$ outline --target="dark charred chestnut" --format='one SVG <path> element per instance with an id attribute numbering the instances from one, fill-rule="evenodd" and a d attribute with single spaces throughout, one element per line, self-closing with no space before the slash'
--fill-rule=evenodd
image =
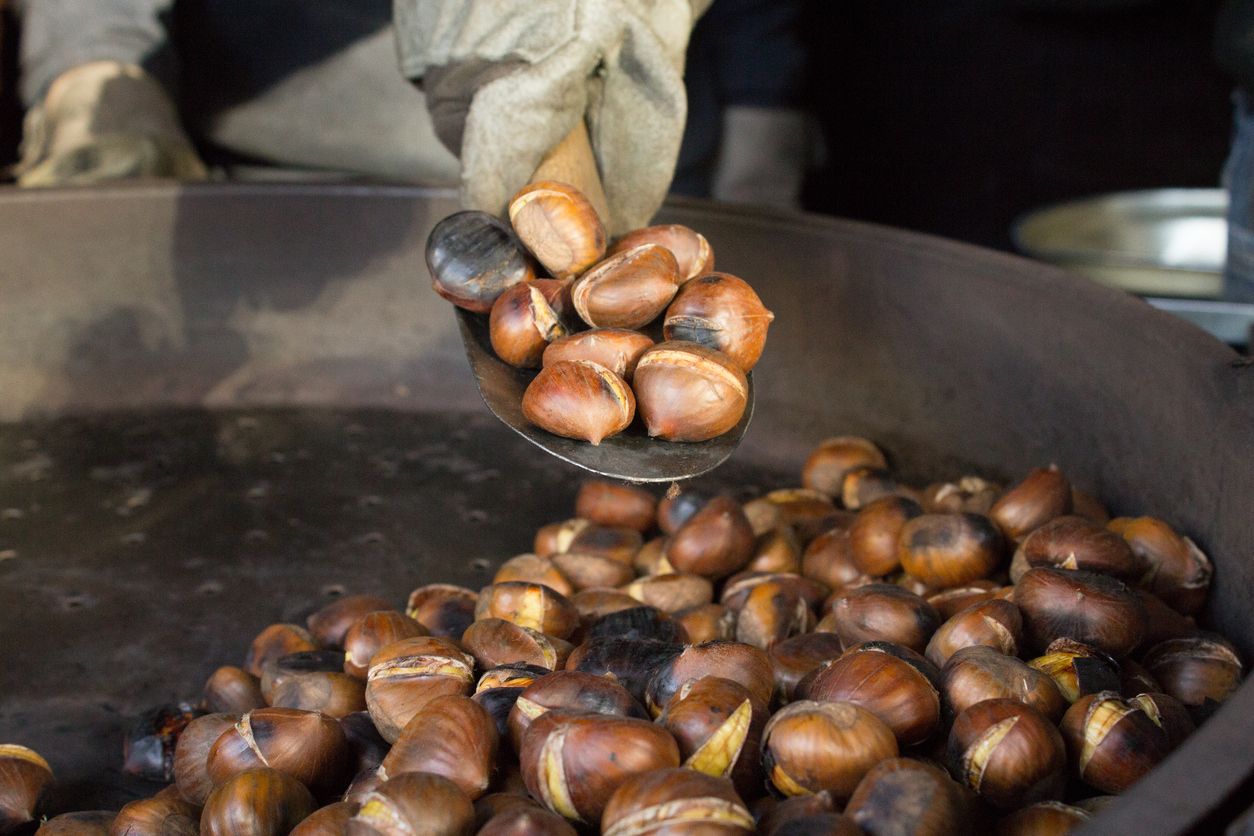
<path id="1" fill-rule="evenodd" d="M 801 700 L 790 704 L 773 715 L 765 727 L 763 739 L 763 764 L 769 783 L 784 796 L 794 796 L 826 790 L 836 799 L 842 802 L 849 798 L 865 775 L 881 760 L 898 756 L 898 746 L 892 731 L 872 713 L 854 704 L 842 702 L 817 702 Z"/>
<path id="2" fill-rule="evenodd" d="M 485 587 L 480 593 L 476 609 L 476 619 L 499 618 L 548 635 L 563 639 L 568 638 L 579 625 L 579 615 L 573 604 L 563 595 L 548 587 L 539 584 L 520 582 L 504 582 Z"/>
<path id="3" fill-rule="evenodd" d="M 638 606 L 633 608 L 622 610 L 600 617 L 589 626 L 585 634 L 587 639 L 601 638 L 648 639 L 678 644 L 682 644 L 688 641 L 687 633 L 679 622 L 660 610 L 652 607 Z"/>
<path id="4" fill-rule="evenodd" d="M 691 342 L 667 340 L 646 351 L 637 364 L 633 385 L 640 413 L 650 436 L 669 441 L 698 442 L 722 435 L 738 425 L 748 403 L 748 380 L 738 365 L 722 353 Z"/>
<path id="5" fill-rule="evenodd" d="M 633 330 L 617 328 L 596 328 L 586 331 L 568 335 L 552 340 L 544 350 L 541 365 L 546 367 L 560 362 L 587 361 L 603 366 L 628 382 L 632 380 L 636 366 L 641 355 L 654 345 L 654 340 L 648 336 Z"/>
<path id="6" fill-rule="evenodd" d="M 646 226 L 628 233 L 617 239 L 609 248 L 608 254 L 612 255 L 627 251 L 645 244 L 657 244 L 669 250 L 676 259 L 680 284 L 710 272 L 714 269 L 714 254 L 706 238 L 698 232 L 680 224 Z"/>
<path id="7" fill-rule="evenodd" d="M 494 352 L 502 361 L 519 368 L 540 368 L 545 351 L 550 343 L 569 334 L 564 318 L 568 304 L 569 290 L 563 282 L 549 279 L 538 279 L 533 281 L 514 285 L 503 292 L 493 304 L 489 320 L 489 338 Z"/>
<path id="8" fill-rule="evenodd" d="M 756 365 L 765 347 L 768 328 L 774 317 L 748 283 L 732 274 L 712 273 L 692 280 L 683 285 L 666 310 L 663 333 L 666 340 L 681 340 L 695 343 L 723 352 L 747 373 Z"/>
<path id="9" fill-rule="evenodd" d="M 32 749 L 16 744 L 0 744 L 0 833 L 7 834 L 34 820 L 36 810 L 45 790 L 53 779 L 52 771 L 45 759 Z"/>
<path id="10" fill-rule="evenodd" d="M 1025 573 L 1015 587 L 1014 600 L 1022 612 L 1025 634 L 1031 647 L 1040 653 L 1056 638 L 1070 638 L 1098 648 L 1117 658 L 1126 656 L 1141 643 L 1146 627 L 1145 607 L 1129 587 L 1114 578 L 1090 572 L 1037 567 Z"/>
<path id="11" fill-rule="evenodd" d="M 1061 723 L 1062 734 L 1067 744 L 1071 766 L 1075 775 L 1089 785 L 1103 792 L 1114 794 L 1122 793 L 1155 767 L 1173 748 L 1167 734 L 1140 706 L 1126 703 L 1114 691 L 1081 696 L 1068 710 Z"/>
<path id="12" fill-rule="evenodd" d="M 261 767 L 243 771 L 230 777 L 209 795 L 200 816 L 199 831 L 204 836 L 237 836 L 243 832 L 257 836 L 281 836 L 290 832 L 317 809 L 317 803 L 307 788 L 289 774 L 275 769 Z"/>
<path id="13" fill-rule="evenodd" d="M 185 704 L 160 706 L 144 713 L 127 733 L 123 741 L 123 771 L 155 782 L 168 783 L 174 780 L 174 755 L 178 737 L 198 714 Z"/>
<path id="14" fill-rule="evenodd" d="M 830 608 L 832 623 L 831 630 L 837 634 L 847 646 L 878 640 L 889 641 L 922 653 L 932 635 L 940 624 L 939 616 L 935 609 L 919 596 L 891 584 L 874 583 L 848 590 L 833 602 Z"/>
<path id="15" fill-rule="evenodd" d="M 1149 517 L 1120 518 L 1109 521 L 1108 528 L 1123 538 L 1148 567 L 1139 583 L 1176 610 L 1187 615 L 1196 615 L 1205 603 L 1213 572 L 1211 562 L 1192 540 L 1179 534 L 1163 521 Z"/>
<path id="16" fill-rule="evenodd" d="M 968 826 L 969 816 L 961 788 L 942 769 L 910 758 L 893 758 L 879 763 L 864 776 L 845 808 L 845 813 L 867 834 L 911 833 L 916 834 L 953 834 L 961 832 Z"/>
<path id="17" fill-rule="evenodd" d="M 1153 647 L 1144 655 L 1143 664 L 1153 678 L 1162 686 L 1162 690 L 1192 709 L 1202 709 L 1204 714 L 1217 704 L 1224 702 L 1239 685 L 1244 668 L 1235 648 L 1230 642 L 1215 634 L 1204 633 L 1194 637 L 1168 640 Z"/>
<path id="18" fill-rule="evenodd" d="M 1055 467 L 1033 469 L 1024 479 L 1006 490 L 989 511 L 989 516 L 1002 530 L 1007 537 L 1014 541 L 1020 540 L 1045 523 L 1071 511 L 1071 486 L 1065 476 Z"/>
<path id="19" fill-rule="evenodd" d="M 884 455 L 874 443 L 864 438 L 853 436 L 840 436 L 825 439 L 810 453 L 802 469 L 802 483 L 806 488 L 818 491 L 834 498 L 840 497 L 844 477 L 847 472 L 857 467 L 888 468 Z"/>
<path id="20" fill-rule="evenodd" d="M 761 791 L 763 777 L 758 756 L 763 728 L 767 718 L 766 705 L 754 706 L 752 694 L 740 684 L 720 677 L 706 676 L 686 683 L 668 704 L 657 721 L 676 738 L 683 766 L 708 775 L 729 778 L 741 794 L 756 795 Z"/>
<path id="21" fill-rule="evenodd" d="M 361 797 L 361 807 L 345 828 L 346 836 L 410 836 L 420 833 L 465 835 L 473 832 L 475 817 L 473 803 L 453 782 L 439 775 L 413 772 L 397 775 Z"/>
<path id="22" fill-rule="evenodd" d="M 869 575 L 882 576 L 897 570 L 901 564 L 898 543 L 901 532 L 908 522 L 923 513 L 921 507 L 912 500 L 897 496 L 887 496 L 875 500 L 863 506 L 849 527 L 850 546 L 852 559 L 861 571 Z"/>
<path id="23" fill-rule="evenodd" d="M 607 241 L 604 227 L 595 210 L 583 194 L 568 184 L 552 181 L 537 181 L 523 187 L 508 203 L 508 213 L 511 224 L 520 241 L 556 279 L 569 279 L 578 275 L 601 259 L 605 255 Z"/>
<path id="24" fill-rule="evenodd" d="M 498 296 L 511 286 L 532 280 L 536 275 L 518 240 L 506 224 L 489 214 L 481 211 L 462 211 L 446 217 L 433 228 L 426 242 L 426 261 L 435 291 L 442 297 L 462 308 L 478 313 L 487 313 Z"/>
<path id="25" fill-rule="evenodd" d="M 605 367 L 586 361 L 568 361 L 555 363 L 541 370 L 524 391 L 522 406 L 524 415 L 529 422 L 553 434 L 598 445 L 603 439 L 617 434 L 631 424 L 636 412 L 636 399 L 626 381 Z"/>
<path id="26" fill-rule="evenodd" d="M 632 776 L 679 765 L 679 752 L 675 741 L 667 731 L 654 723 L 640 719 L 552 710 L 536 718 L 524 737 L 520 752 L 520 762 L 525 783 L 530 793 L 552 811 L 571 819 L 596 825 L 615 790 Z"/>
<path id="27" fill-rule="evenodd" d="M 926 648 L 925 655 L 934 665 L 943 666 L 953 653 L 965 647 L 980 645 L 990 647 L 1004 655 L 1017 656 L 1022 639 L 1022 618 L 1017 606 L 1009 601 L 994 599 L 976 603 L 954 615 L 943 623 L 933 635 Z"/>
<path id="28" fill-rule="evenodd" d="M 1029 666 L 1050 676 L 1067 701 L 1073 703 L 1081 696 L 1104 691 L 1115 691 L 1119 689 L 1120 675 L 1119 664 L 1106 654 L 1101 651 L 1070 639 L 1059 639 L 1050 644 L 1043 655 L 1028 662 Z"/>
<path id="29" fill-rule="evenodd" d="M 572 649 L 570 643 L 501 619 L 491 618 L 477 621 L 468 627 L 461 640 L 462 646 L 473 655 L 480 667 L 485 669 L 512 663 L 519 662 L 554 670 L 562 666 Z"/>
<path id="30" fill-rule="evenodd" d="M 1030 567 L 1050 566 L 1065 569 L 1078 569 L 1109 575 L 1130 583 L 1139 580 L 1145 573 L 1149 565 L 1143 556 L 1137 555 L 1124 539 L 1116 533 L 1079 516 L 1065 515 L 1046 522 L 1026 536 L 1019 547 Z"/>
<path id="31" fill-rule="evenodd" d="M 373 770 L 379 766 L 391 746 L 378 732 L 367 711 L 359 711 L 341 717 L 339 723 L 344 733 L 350 754 L 350 772 L 355 775 L 367 769 Z"/>
<path id="32" fill-rule="evenodd" d="M 262 708 L 246 714 L 230 729 L 224 732 L 210 748 L 206 764 L 208 774 L 215 786 L 221 785 L 230 777 L 246 770 L 267 766 L 291 775 L 319 796 L 327 796 L 342 788 L 347 776 L 349 752 L 343 730 L 334 719 L 315 712 L 283 708 Z"/>
<path id="33" fill-rule="evenodd" d="M 926 514 L 909 519 L 900 530 L 897 556 L 903 569 L 912 576 L 935 590 L 962 586 L 993 574 L 1002 563 L 1004 555 L 1004 541 L 1000 532 L 986 516 L 972 513 Z M 874 505 L 861 512 L 867 514 Z"/>
<path id="34" fill-rule="evenodd" d="M 370 612 L 393 609 L 393 605 L 388 599 L 373 595 L 358 594 L 339 597 L 313 613 L 306 620 L 306 627 L 317 643 L 324 647 L 338 648 L 343 646 L 344 635 L 359 618 Z"/>
<path id="35" fill-rule="evenodd" d="M 798 684 L 795 695 L 800 699 L 827 702 L 848 702 L 868 710 L 889 727 L 902 747 L 917 744 L 927 739 L 938 728 L 941 718 L 941 704 L 936 682 L 936 673 L 928 663 L 908 651 L 884 642 L 871 642 L 851 649 L 837 659 L 820 666 Z"/>
<path id="36" fill-rule="evenodd" d="M 432 700 L 407 725 L 381 764 L 381 777 L 387 778 L 409 772 L 419 772 L 440 775 L 450 780 L 472 800 L 487 792 L 497 761 L 498 731 L 492 718 L 482 706 L 470 698 L 458 695 L 446 695 Z"/>
<path id="37" fill-rule="evenodd" d="M 366 679 L 371 657 L 383 647 L 401 639 L 428 635 L 428 631 L 417 620 L 393 610 L 388 609 L 366 613 L 350 626 L 343 637 L 344 656 L 343 667 L 344 673 L 362 680 Z"/>
<path id="38" fill-rule="evenodd" d="M 394 744 L 404 726 L 432 699 L 447 694 L 469 694 L 473 680 L 473 659 L 449 640 L 436 637 L 415 637 L 396 642 L 381 649 L 372 659 L 366 686 L 366 708 L 383 738 Z"/>
<path id="39" fill-rule="evenodd" d="M 574 282 L 570 290 L 573 305 L 582 320 L 591 327 L 640 329 L 661 315 L 678 291 L 678 266 L 672 253 L 659 245 L 645 244 L 609 257 L 590 269 Z"/>
<path id="40" fill-rule="evenodd" d="M 261 691 L 259 679 L 241 668 L 230 666 L 224 666 L 216 669 L 206 682 L 203 691 L 203 706 L 209 713 L 230 713 L 241 714 L 267 704 Z"/>
<path id="41" fill-rule="evenodd" d="M 990 804 L 1001 809 L 1011 809 L 1041 801 L 1056 800 L 1062 796 L 1066 780 L 1066 754 L 1063 740 L 1056 727 L 1036 709 L 1015 700 L 991 699 L 974 704 L 957 716 L 951 728 L 947 749 L 951 772 L 958 781 L 977 793 Z"/>
<path id="42" fill-rule="evenodd" d="M 643 702 L 646 687 L 656 672 L 683 649 L 681 645 L 653 640 L 635 640 L 616 638 L 600 638 L 590 640 L 574 650 L 567 662 L 566 669 L 601 676 L 610 675 L 637 700 Z"/>
<path id="43" fill-rule="evenodd" d="M 941 670 L 940 689 L 948 714 L 955 715 L 980 702 L 992 699 L 1010 699 L 1030 706 L 1052 720 L 1059 719 L 1068 707 L 1067 701 L 1051 677 L 1014 657 L 1005 655 L 992 648 L 978 645 L 962 649 L 952 654 Z"/>
<path id="44" fill-rule="evenodd" d="M 707 834 L 734 834 L 755 832 L 754 819 L 728 780 L 688 769 L 672 768 L 634 775 L 619 785 L 607 803 L 601 821 L 602 833 L 606 836 L 636 836 L 641 833 L 694 832 L 694 827 Z"/>
<path id="45" fill-rule="evenodd" d="M 405 613 L 418 622 L 434 636 L 458 639 L 474 619 L 477 594 L 474 590 L 450 584 L 429 584 L 416 589 L 409 595 Z"/>
<path id="46" fill-rule="evenodd" d="M 249 648 L 244 666 L 245 670 L 257 677 L 262 677 L 266 663 L 294 653 L 318 650 L 317 646 L 309 632 L 302 627 L 292 624 L 274 624 L 267 627 L 255 637 Z"/>
<path id="47" fill-rule="evenodd" d="M 770 705 L 774 691 L 774 671 L 769 657 L 760 649 L 740 642 L 714 641 L 701 644 L 688 646 L 658 667 L 647 687 L 645 702 L 653 716 L 657 716 L 687 681 L 705 676 L 721 677 L 737 682 L 749 691 L 756 705 L 765 706 Z"/>
<path id="48" fill-rule="evenodd" d="M 524 689 L 515 702 L 508 719 L 509 736 L 517 751 L 521 744 L 527 730 L 536 718 L 552 709 L 566 709 L 582 712 L 644 719 L 647 715 L 638 701 L 621 685 L 610 677 L 579 671 L 559 671 L 538 679 Z"/>

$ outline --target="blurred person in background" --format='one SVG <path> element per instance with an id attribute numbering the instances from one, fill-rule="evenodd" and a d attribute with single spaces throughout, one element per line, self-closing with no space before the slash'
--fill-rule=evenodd
<path id="1" fill-rule="evenodd" d="M 1227 0 L 1220 12 L 1217 27 L 1216 50 L 1220 65 L 1230 73 L 1238 85 L 1233 95 L 1234 107 L 1234 122 L 1232 147 L 1224 172 L 1224 184 L 1229 193 L 1227 261 L 1225 267 L 1224 296 L 1230 301 L 1254 303 L 1254 0 Z"/>
<path id="2" fill-rule="evenodd" d="M 543 158 L 580 120 L 585 118 L 610 207 L 609 227 L 617 233 L 647 223 L 671 186 L 688 104 L 683 81 L 685 53 L 694 23 L 712 0 L 176 0 L 16 0 L 22 35 L 20 92 L 27 107 L 19 186 L 78 185 L 141 177 L 206 178 L 212 165 L 235 177 L 277 177 L 276 167 L 324 176 L 334 173 L 433 185 L 460 185 L 464 204 L 497 213 Z M 789 54 L 767 65 L 784 69 L 782 85 L 756 69 L 737 90 L 731 71 L 754 65 L 717 44 L 723 36 L 747 45 L 757 25 L 785 52 L 794 48 L 778 11 L 801 3 L 767 0 L 719 0 L 718 12 L 701 39 L 716 69 L 696 73 L 712 81 L 701 94 L 701 118 L 690 127 L 689 141 L 701 146 L 711 192 L 753 202 L 795 205 L 805 160 L 792 78 L 800 75 L 798 55 Z"/>

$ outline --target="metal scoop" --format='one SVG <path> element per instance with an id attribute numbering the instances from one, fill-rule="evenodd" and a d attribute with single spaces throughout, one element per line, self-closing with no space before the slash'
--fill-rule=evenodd
<path id="1" fill-rule="evenodd" d="M 722 464 L 737 449 L 753 415 L 753 382 L 750 374 L 745 412 L 734 429 L 709 441 L 688 443 L 670 442 L 650 438 L 638 422 L 620 434 L 603 440 L 597 445 L 556 436 L 529 423 L 522 413 L 522 395 L 535 373 L 515 368 L 497 358 L 491 348 L 487 318 L 456 308 L 458 322 L 466 353 L 480 393 L 492 413 L 510 428 L 550 454 L 594 473 L 633 482 L 671 482 L 695 477 Z M 580 123 L 542 162 L 531 180 L 554 180 L 569 183 L 580 189 L 602 216 L 606 218 L 606 202 L 584 123 Z"/>

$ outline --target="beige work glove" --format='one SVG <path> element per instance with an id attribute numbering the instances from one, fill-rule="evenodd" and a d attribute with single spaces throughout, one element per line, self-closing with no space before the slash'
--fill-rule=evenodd
<path id="1" fill-rule="evenodd" d="M 610 209 L 607 225 L 612 235 L 647 224 L 667 194 L 674 172 L 686 115 L 683 75 L 684 56 L 691 28 L 710 0 L 393 0 L 402 72 L 421 81 L 439 138 L 461 161 L 461 199 L 466 206 L 500 214 L 509 198 L 527 182 L 545 155 L 585 118 Z"/>
<path id="2" fill-rule="evenodd" d="M 62 74 L 52 83 L 43 102 L 28 113 L 24 128 L 21 162 L 17 170 L 19 186 L 34 187 L 89 184 L 128 178 L 171 177 L 183 180 L 204 179 L 207 171 L 180 126 L 174 106 L 162 87 L 139 67 L 111 61 L 83 64 Z"/>

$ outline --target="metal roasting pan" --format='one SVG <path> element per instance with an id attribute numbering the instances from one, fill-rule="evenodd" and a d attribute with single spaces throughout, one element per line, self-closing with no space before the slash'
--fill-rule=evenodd
<path id="1" fill-rule="evenodd" d="M 132 716 L 157 702 L 196 696 L 206 675 L 219 664 L 240 662 L 251 636 L 270 621 L 299 618 L 343 589 L 386 594 L 400 601 L 420 581 L 482 584 L 499 561 L 528 548 L 537 524 L 567 516 L 579 473 L 539 453 L 486 415 L 465 365 L 451 311 L 428 290 L 420 249 L 431 224 L 455 208 L 451 194 L 418 189 L 344 186 L 140 186 L 0 195 L 0 740 L 30 744 L 48 757 L 58 777 L 49 812 L 117 805 L 155 788 L 120 774 L 120 736 Z M 919 481 L 969 470 L 1003 480 L 1052 461 L 1121 514 L 1160 514 L 1197 539 L 1217 565 L 1208 618 L 1254 661 L 1254 369 L 1205 332 L 1122 293 L 1045 265 L 939 239 L 856 223 L 676 201 L 662 215 L 705 232 L 723 269 L 750 278 L 777 316 L 765 358 L 756 371 L 757 413 L 741 450 L 707 483 L 743 493 L 793 481 L 807 449 L 829 433 L 859 433 L 881 441 L 905 477 Z M 1172 757 L 1087 829 L 1104 833 L 1210 833 L 1250 805 L 1254 761 L 1254 685 L 1246 685 Z"/>

